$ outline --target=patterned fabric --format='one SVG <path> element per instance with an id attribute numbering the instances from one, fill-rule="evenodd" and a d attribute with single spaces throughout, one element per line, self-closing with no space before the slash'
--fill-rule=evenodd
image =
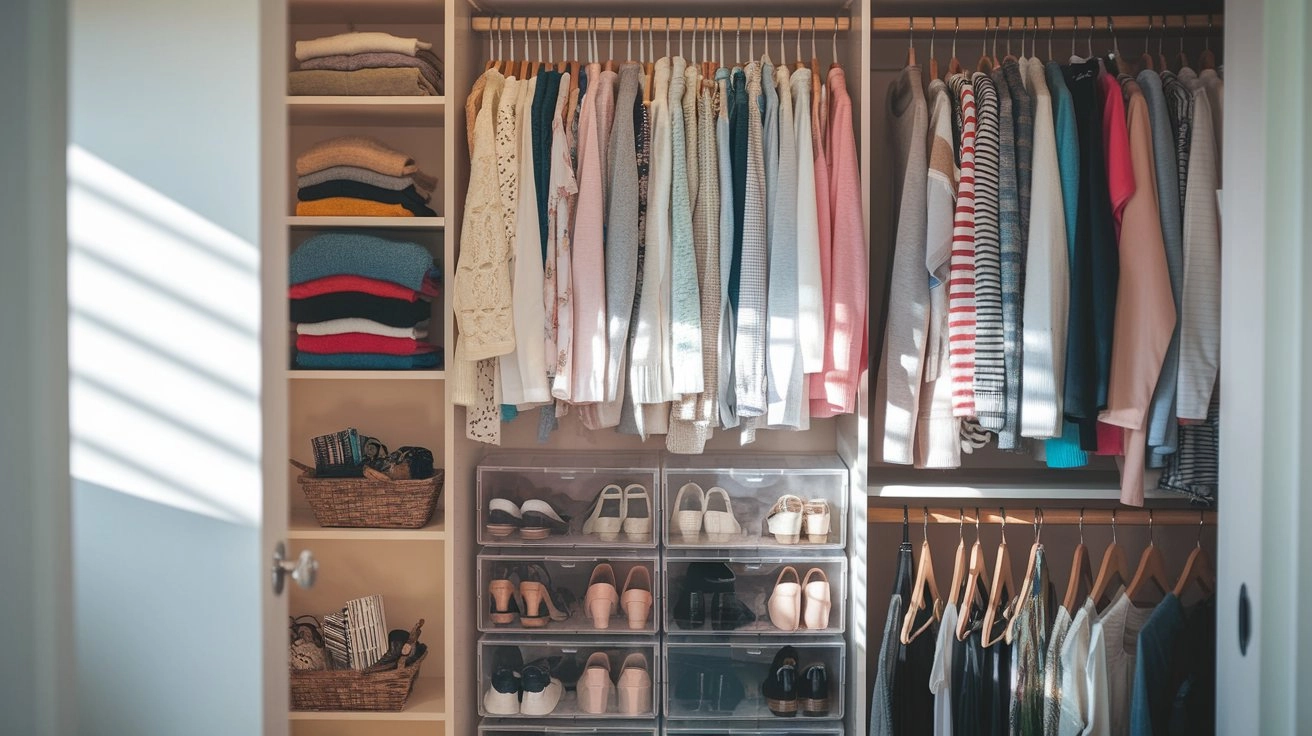
<path id="1" fill-rule="evenodd" d="M 1183 209 L 1185 201 L 1190 152 L 1191 132 L 1194 110 L 1194 95 L 1177 75 L 1168 69 L 1160 72 L 1163 89 L 1166 99 L 1169 117 L 1175 138 L 1177 169 L 1181 205 Z"/>
<path id="2" fill-rule="evenodd" d="M 736 396 L 739 417 L 759 416 L 766 411 L 765 322 L 767 291 L 767 257 L 763 131 L 761 106 L 762 90 L 761 68 L 758 62 L 751 62 L 745 67 L 746 85 L 746 174 L 744 192 L 741 266 L 738 285 L 737 329 L 735 338 Z"/>
<path id="3" fill-rule="evenodd" d="M 639 90 L 641 67 L 636 63 L 625 63 L 620 71 L 615 115 L 609 140 L 609 201 L 607 205 L 605 271 L 606 275 L 607 359 L 605 369 L 606 403 L 614 402 L 617 407 L 623 396 L 629 330 L 636 296 L 637 254 L 641 242 L 640 215 L 634 204 L 638 197 L 646 195 L 640 187 L 637 164 L 629 153 L 636 150 L 635 104 L 640 105 Z"/>
<path id="4" fill-rule="evenodd" d="M 638 228 L 639 236 L 636 266 L 635 297 L 630 319 L 626 346 L 626 362 L 632 360 L 633 343 L 636 333 L 644 282 L 644 275 L 647 246 L 644 235 L 648 200 L 650 165 L 650 146 L 652 131 L 651 108 L 639 99 L 635 101 L 635 157 L 638 175 Z M 646 437 L 645 417 L 633 394 L 632 381 L 625 381 L 618 432 Z"/>
<path id="5" fill-rule="evenodd" d="M 548 373 L 554 377 L 552 393 L 556 399 L 564 398 L 573 368 L 571 363 L 574 316 L 573 312 L 571 231 L 573 207 L 578 189 L 570 159 L 563 115 L 568 93 L 569 75 L 564 75 L 558 93 L 556 113 L 552 120 L 552 138 L 547 207 L 549 231 L 547 260 L 544 269 L 544 308 L 546 312 Z"/>
<path id="6" fill-rule="evenodd" d="M 736 331 L 736 322 L 731 295 L 732 276 L 735 266 L 735 200 L 733 158 L 731 142 L 730 112 L 733 102 L 730 70 L 720 67 L 715 73 L 715 118 L 720 206 L 719 223 L 720 263 L 720 329 L 718 346 L 719 360 L 718 393 L 718 423 L 726 429 L 737 426 L 733 348 Z"/>
<path id="7" fill-rule="evenodd" d="M 995 432 L 1002 429 L 1005 412 L 1005 389 L 1004 332 L 1001 269 L 999 204 L 1000 191 L 999 112 L 997 89 L 987 73 L 975 73 L 971 79 L 976 101 L 978 122 L 974 163 L 975 181 L 974 241 L 975 247 L 974 263 L 976 324 L 975 347 L 975 365 L 973 389 L 976 412 L 981 427 Z"/>
<path id="8" fill-rule="evenodd" d="M 958 145 L 960 164 L 949 280 L 949 337 L 951 349 L 950 369 L 953 385 L 953 414 L 959 417 L 975 416 L 974 387 L 976 326 L 975 281 L 975 161 L 977 114 L 973 88 L 965 74 L 955 74 L 949 79 L 955 117 L 960 117 Z"/>
<path id="9" fill-rule="evenodd" d="M 658 404 L 671 399 L 670 356 L 667 351 L 670 322 L 670 274 L 668 270 L 671 255 L 670 202 L 673 163 L 671 149 L 671 112 L 667 101 L 671 79 L 669 57 L 663 57 L 655 63 L 654 86 L 650 108 L 652 120 L 651 154 L 648 203 L 651 212 L 661 214 L 646 219 L 645 240 L 648 249 L 636 331 L 633 342 L 629 376 L 635 398 L 641 404 Z"/>
<path id="10" fill-rule="evenodd" d="M 1059 736 L 1062 670 L 1060 653 L 1072 622 L 1072 616 L 1064 606 L 1059 606 L 1049 634 L 1047 651 L 1044 663 L 1044 694 L 1045 702 L 1043 718 L 1044 723 L 1043 732 L 1044 736 Z"/>
<path id="11" fill-rule="evenodd" d="M 1001 99 L 1003 90 L 1009 89 L 1002 68 L 994 68 L 991 78 L 999 92 L 999 208 L 1005 385 L 1003 422 L 998 432 L 998 448 L 1003 449 L 1016 449 L 1019 438 L 1020 371 L 1022 366 L 1021 339 L 1023 256 L 1024 243 L 1019 200 L 1020 195 L 1014 106 Z"/>
<path id="12" fill-rule="evenodd" d="M 1045 667 L 1048 649 L 1047 614 L 1049 582 L 1043 547 L 1039 546 L 1035 554 L 1032 584 L 1027 596 L 1020 602 L 1012 643 L 1012 655 L 1011 674 L 1014 682 L 1010 706 L 1011 733 L 1021 736 L 1042 736 L 1045 731 Z"/>
<path id="13" fill-rule="evenodd" d="M 1017 60 L 1004 61 L 1002 69 L 1013 107 L 1014 142 L 1016 147 L 1015 157 L 1017 172 L 1021 243 L 1028 243 L 1028 230 L 1030 219 L 1034 109 L 1034 101 L 1025 84 L 1025 74 Z M 1022 292 L 1024 274 L 1022 269 Z"/>
<path id="14" fill-rule="evenodd" d="M 1208 505 L 1215 505 L 1219 483 L 1219 392 L 1214 390 L 1206 421 L 1202 424 L 1189 424 L 1180 427 L 1178 451 L 1168 457 L 1158 484 L 1158 489 L 1181 494 L 1197 502 Z"/>

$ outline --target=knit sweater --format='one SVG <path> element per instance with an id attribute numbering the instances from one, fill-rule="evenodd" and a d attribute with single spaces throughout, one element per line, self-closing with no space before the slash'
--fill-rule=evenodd
<path id="1" fill-rule="evenodd" d="M 397 53 L 413 56 L 420 50 L 430 50 L 433 44 L 412 38 L 398 37 L 384 32 L 349 32 L 295 43 L 295 57 L 301 61 L 318 57 L 376 52 Z"/>
<path id="2" fill-rule="evenodd" d="M 670 277 L 669 268 L 671 248 L 670 218 L 666 215 L 670 210 L 672 167 L 670 108 L 668 103 L 671 72 L 671 63 L 669 57 L 662 57 L 655 65 L 651 110 L 652 121 L 651 166 L 648 191 L 648 211 L 653 214 L 646 219 L 646 253 L 637 327 L 633 343 L 630 371 L 630 378 L 635 399 L 640 405 L 666 402 L 673 398 L 670 356 L 666 352 L 669 343 L 670 317 Z"/>
<path id="3" fill-rule="evenodd" d="M 925 196 L 928 182 L 927 141 L 928 110 L 919 66 L 908 66 L 889 88 L 887 104 L 892 144 L 894 193 L 898 203 L 897 229 L 889 291 L 889 306 L 882 363 L 886 402 L 882 457 L 885 462 L 908 465 L 913 463 L 914 438 L 920 402 L 927 329 L 929 321 L 929 285 L 925 273 L 925 249 L 927 220 Z"/>
<path id="4" fill-rule="evenodd" d="M 1052 103 L 1042 63 L 1035 59 L 1028 59 L 1025 70 L 1035 106 L 1031 200 L 1024 284 L 1021 425 L 1021 436 L 1044 439 L 1059 436 L 1062 431 L 1061 393 L 1064 375 L 1069 281 L 1067 245 L 1062 184 L 1058 161 Z"/>
<path id="5" fill-rule="evenodd" d="M 975 338 L 975 365 L 973 387 L 976 415 L 982 427 L 997 432 L 1004 424 L 1006 385 L 1000 239 L 1000 154 L 999 103 L 997 89 L 988 74 L 976 73 L 972 77 L 972 86 L 975 93 L 978 121 L 974 164 L 975 176 L 975 253 L 974 258 L 976 331 Z"/>
<path id="6" fill-rule="evenodd" d="M 641 69 L 638 63 L 626 63 L 621 67 L 608 155 L 609 179 L 606 225 L 605 281 L 607 333 L 606 337 L 605 400 L 611 403 L 622 398 L 630 319 L 634 304 L 637 273 L 637 253 L 641 234 L 638 228 L 638 213 L 635 204 L 638 194 L 638 177 L 636 161 L 632 154 L 635 149 L 634 104 L 638 94 Z"/>
<path id="7" fill-rule="evenodd" d="M 737 288 L 738 295 L 735 343 L 735 389 L 738 417 L 750 417 L 763 415 L 767 410 L 766 353 L 767 253 L 763 130 L 761 101 L 763 95 L 760 63 L 750 62 L 745 68 L 747 105 L 746 174 L 744 191 L 741 263 Z"/>
<path id="8" fill-rule="evenodd" d="M 426 249 L 414 243 L 395 241 L 355 232 L 326 232 L 311 237 L 294 250 L 289 259 L 289 282 L 294 285 L 330 276 L 349 274 L 391 282 L 416 291 L 423 287 L 425 277 L 433 267 L 433 257 Z"/>
<path id="9" fill-rule="evenodd" d="M 832 229 L 829 288 L 827 295 L 827 351 L 823 394 L 811 396 L 812 416 L 831 416 L 855 412 L 859 378 L 867 363 L 868 258 L 859 166 L 851 100 L 847 88 L 844 69 L 834 64 L 828 72 L 826 88 L 829 96 L 829 127 L 826 140 Z"/>
<path id="10" fill-rule="evenodd" d="M 1149 69 L 1137 77 L 1146 101 L 1151 122 L 1153 151 L 1156 161 L 1156 186 L 1160 204 L 1159 213 L 1176 314 L 1183 310 L 1184 266 L 1182 214 L 1178 198 L 1178 179 L 1175 140 L 1160 77 Z M 1148 443 L 1159 454 L 1168 454 L 1175 451 L 1178 428 L 1175 403 L 1179 361 L 1180 329 L 1176 320 L 1171 342 L 1162 365 L 1149 416 Z"/>
<path id="11" fill-rule="evenodd" d="M 692 214 L 687 162 L 687 130 L 683 113 L 683 99 L 687 90 L 685 77 L 686 61 L 681 57 L 673 57 L 668 94 L 668 104 L 670 124 L 671 196 L 671 228 L 669 322 L 666 353 L 670 368 L 672 398 L 700 393 L 705 386 L 702 371 L 701 311 L 696 254 L 694 249 Z"/>
<path id="12" fill-rule="evenodd" d="M 296 158 L 296 176 L 303 176 L 335 166 L 352 166 L 369 169 L 384 175 L 401 177 L 414 174 L 418 169 L 413 159 L 375 139 L 361 136 L 343 136 L 316 143 Z M 488 84 L 493 80 L 489 77 Z M 488 96 L 485 90 L 484 97 Z"/>
<path id="13" fill-rule="evenodd" d="M 972 86 L 966 74 L 953 74 L 949 80 L 954 100 L 954 120 L 958 110 L 961 121 L 959 127 L 960 172 L 956 197 L 949 283 L 949 314 L 950 368 L 953 387 L 953 414 L 959 417 L 975 417 L 974 388 L 976 321 L 975 282 L 975 167 L 978 115 Z"/>
<path id="14" fill-rule="evenodd" d="M 1015 449 L 1018 445 L 1022 357 L 1022 313 L 1024 249 L 1019 203 L 1020 191 L 1016 157 L 1017 150 L 1016 141 L 1015 105 L 1004 99 L 1003 90 L 1008 90 L 1007 80 L 1002 67 L 992 70 L 992 79 L 999 92 L 999 211 L 1001 260 L 1005 382 L 1003 423 L 998 432 L 998 448 Z"/>

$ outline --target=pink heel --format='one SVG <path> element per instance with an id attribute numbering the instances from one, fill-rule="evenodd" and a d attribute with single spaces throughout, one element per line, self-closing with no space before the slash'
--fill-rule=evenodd
<path id="1" fill-rule="evenodd" d="M 626 657 L 619 680 L 618 688 L 619 710 L 621 714 L 632 716 L 652 712 L 652 683 L 646 657 L 640 653 L 634 653 Z"/>
<path id="2" fill-rule="evenodd" d="M 629 630 L 641 630 L 646 628 L 650 617 L 653 600 L 651 574 L 645 566 L 640 564 L 631 568 L 625 579 L 621 601 L 622 605 L 627 617 L 628 626 Z"/>
<path id="3" fill-rule="evenodd" d="M 607 563 L 601 563 L 594 568 L 585 597 L 585 601 L 589 615 L 595 628 L 600 629 L 608 629 L 611 616 L 618 612 L 619 598 L 616 588 L 614 571 L 611 565 Z"/>
<path id="4" fill-rule="evenodd" d="M 614 686 L 611 680 L 610 660 L 605 652 L 594 652 L 588 659 L 584 672 L 577 684 L 578 707 L 581 712 L 593 715 L 605 714 L 609 707 L 611 692 Z"/>

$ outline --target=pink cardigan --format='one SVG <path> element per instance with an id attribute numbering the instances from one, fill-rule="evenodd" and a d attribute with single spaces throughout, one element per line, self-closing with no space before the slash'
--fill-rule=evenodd
<path id="1" fill-rule="evenodd" d="M 827 80 L 830 110 L 826 157 L 829 164 L 829 185 L 830 255 L 826 263 L 822 236 L 822 269 L 829 272 L 826 291 L 827 332 L 825 346 L 825 367 L 819 392 L 812 385 L 811 406 L 812 417 L 827 417 L 854 412 L 860 373 L 865 363 L 868 278 L 867 246 L 864 229 L 863 207 L 851 103 L 842 69 L 835 64 L 829 71 Z"/>

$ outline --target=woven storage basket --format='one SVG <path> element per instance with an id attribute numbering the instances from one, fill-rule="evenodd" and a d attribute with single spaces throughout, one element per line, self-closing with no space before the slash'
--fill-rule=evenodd
<path id="1" fill-rule="evenodd" d="M 291 459 L 290 463 L 302 471 L 297 480 L 310 504 L 318 523 L 324 527 L 420 528 L 427 524 L 433 513 L 443 488 L 444 471 L 439 469 L 432 478 L 417 480 L 393 480 L 375 471 L 362 478 L 318 478 L 310 467 Z"/>
<path id="2" fill-rule="evenodd" d="M 334 670 L 290 671 L 290 695 L 291 709 L 298 711 L 399 711 L 404 708 L 423 660 L 428 655 L 426 650 L 412 665 L 367 675 L 352 669 Z"/>

